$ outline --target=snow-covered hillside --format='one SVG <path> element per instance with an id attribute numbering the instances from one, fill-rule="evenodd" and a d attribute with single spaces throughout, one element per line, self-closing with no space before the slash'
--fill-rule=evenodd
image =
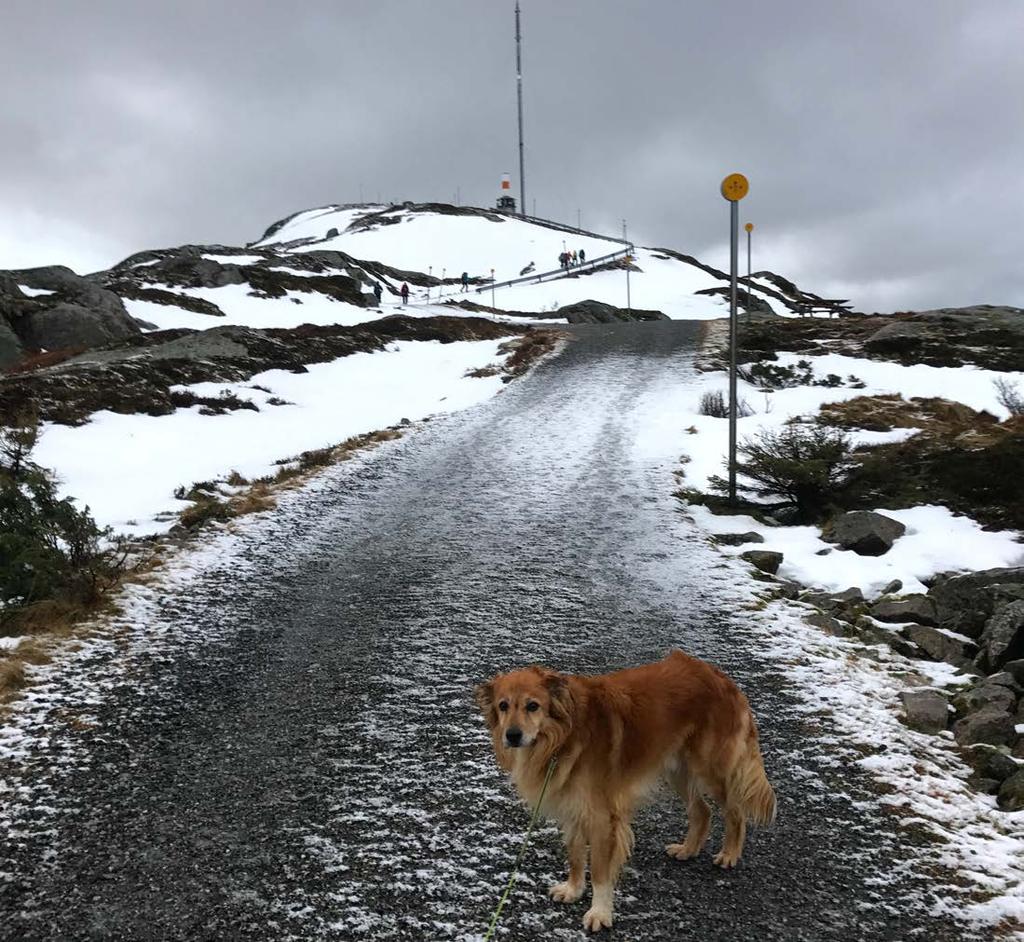
<path id="1" fill-rule="evenodd" d="M 471 292 L 471 298 L 491 305 L 490 280 L 499 283 L 516 279 L 531 265 L 533 275 L 559 269 L 559 255 L 564 251 L 584 251 L 589 262 L 623 251 L 622 240 L 489 211 L 433 204 L 396 206 L 323 207 L 302 212 L 272 226 L 254 247 L 292 253 L 339 251 L 358 259 L 380 262 L 394 268 L 454 281 L 465 271 L 484 290 Z M 725 297 L 700 293 L 723 290 L 727 284 L 726 275 L 676 252 L 636 245 L 630 268 L 629 302 L 634 309 L 659 311 L 674 319 L 712 319 L 727 314 Z M 625 263 L 620 257 L 592 273 L 581 267 L 569 270 L 566 277 L 538 283 L 535 279 L 496 289 L 493 304 L 502 311 L 525 314 L 551 311 L 588 299 L 624 308 L 628 305 Z M 795 289 L 787 296 L 786 283 L 754 278 L 754 295 L 785 316 L 794 305 L 821 300 Z M 448 286 L 444 294 L 462 293 L 453 285 Z M 427 300 L 427 293 L 421 290 L 415 300 Z M 438 290 L 429 296 L 438 299 Z"/>

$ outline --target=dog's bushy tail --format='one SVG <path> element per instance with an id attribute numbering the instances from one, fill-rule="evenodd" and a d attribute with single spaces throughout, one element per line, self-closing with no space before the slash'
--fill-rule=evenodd
<path id="1" fill-rule="evenodd" d="M 776 817 L 777 805 L 776 796 L 766 775 L 760 750 L 756 727 L 751 717 L 751 726 L 732 772 L 731 794 L 738 805 L 745 811 L 748 818 L 755 824 L 763 825 L 773 823 Z"/>

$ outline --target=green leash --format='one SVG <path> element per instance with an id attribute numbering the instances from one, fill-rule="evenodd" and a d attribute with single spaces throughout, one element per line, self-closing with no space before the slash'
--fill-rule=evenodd
<path id="1" fill-rule="evenodd" d="M 539 816 L 539 811 L 556 764 L 556 759 L 552 758 L 549 765 L 538 802 L 534 810 L 529 826 L 517 857 L 513 866 L 512 872 L 507 885 L 496 909 L 484 938 L 484 942 L 489 942 L 492 938 L 497 922 L 518 874 L 518 869 L 528 846 L 534 827 Z"/>

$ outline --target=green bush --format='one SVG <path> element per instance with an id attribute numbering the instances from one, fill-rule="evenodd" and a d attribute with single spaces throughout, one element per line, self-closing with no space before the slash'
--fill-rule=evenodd
<path id="1" fill-rule="evenodd" d="M 95 603 L 116 580 L 123 568 L 125 554 L 119 544 L 112 542 L 110 531 L 97 526 L 86 509 L 80 511 L 69 498 L 59 499 L 52 476 L 29 458 L 39 431 L 33 420 L 10 427 L 0 427 L 0 614 L 8 614 L 22 607 L 48 600 L 87 605 Z"/>
<path id="2" fill-rule="evenodd" d="M 833 502 L 849 471 L 851 443 L 844 433 L 821 426 L 788 425 L 778 430 L 763 430 L 752 438 L 742 441 L 737 448 L 737 489 L 760 498 L 783 498 L 786 503 L 794 506 L 801 522 L 813 522 L 821 518 Z M 726 479 L 716 476 L 709 482 L 716 491 L 728 491 Z"/>

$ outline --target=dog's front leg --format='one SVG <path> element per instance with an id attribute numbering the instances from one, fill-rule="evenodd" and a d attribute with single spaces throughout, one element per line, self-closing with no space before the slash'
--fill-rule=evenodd
<path id="1" fill-rule="evenodd" d="M 622 866 L 630 854 L 633 837 L 628 817 L 615 811 L 604 815 L 595 815 L 590 826 L 592 905 L 583 918 L 584 929 L 595 932 L 612 926 L 613 920 L 613 901 L 615 884 Z"/>
<path id="2" fill-rule="evenodd" d="M 567 852 L 569 871 L 567 880 L 553 885 L 549 891 L 552 898 L 559 902 L 571 903 L 577 901 L 584 893 L 587 843 L 586 834 L 576 821 L 563 825 L 563 834 Z"/>

